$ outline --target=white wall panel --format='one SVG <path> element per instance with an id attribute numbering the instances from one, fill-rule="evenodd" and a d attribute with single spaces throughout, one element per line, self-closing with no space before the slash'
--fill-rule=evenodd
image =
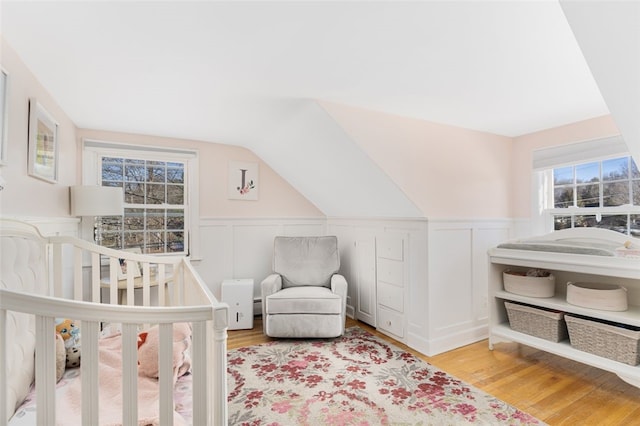
<path id="1" fill-rule="evenodd" d="M 429 331 L 426 349 L 428 355 L 434 355 L 485 338 L 487 334 L 488 265 L 487 250 L 501 242 L 509 239 L 513 232 L 513 222 L 509 220 L 451 220 L 429 221 L 429 235 L 428 282 L 430 306 L 429 313 Z"/>
<path id="2" fill-rule="evenodd" d="M 438 336 L 450 329 L 458 329 L 470 323 L 473 319 L 472 258 L 472 234 L 470 229 L 465 228 L 457 229 L 438 229 L 431 232 L 429 237 L 430 257 L 429 285 L 431 296 L 431 327 Z"/>
<path id="3" fill-rule="evenodd" d="M 231 249 L 231 227 L 223 225 L 200 226 L 201 242 L 201 259 L 193 262 L 196 269 L 215 296 L 220 300 L 220 285 L 222 281 L 233 274 L 232 265 L 233 253 Z"/>
<path id="4" fill-rule="evenodd" d="M 488 306 L 487 302 L 488 296 L 488 266 L 489 264 L 487 252 L 489 249 L 509 239 L 510 231 L 508 228 L 488 228 L 477 228 L 474 233 L 472 252 L 473 254 L 473 269 L 472 282 L 474 305 L 474 315 L 476 319 L 484 322 L 488 320 Z"/>
<path id="5" fill-rule="evenodd" d="M 233 254 L 233 269 L 232 276 L 227 278 L 241 279 L 250 278 L 254 280 L 254 297 L 260 296 L 260 282 L 271 273 L 272 269 L 273 243 L 274 237 L 280 233 L 281 227 L 277 225 L 268 225 L 235 225 L 232 232 L 233 236 L 232 248 Z"/>

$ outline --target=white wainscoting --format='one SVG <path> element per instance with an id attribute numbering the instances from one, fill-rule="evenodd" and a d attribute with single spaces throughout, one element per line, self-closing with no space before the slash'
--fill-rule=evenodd
<path id="1" fill-rule="evenodd" d="M 513 221 L 509 219 L 485 220 L 448 220 L 429 220 L 428 241 L 428 265 L 429 301 L 428 318 L 429 324 L 427 341 L 421 341 L 422 335 L 418 335 L 413 339 L 419 347 L 415 348 L 429 355 L 433 355 L 480 340 L 487 337 L 488 260 L 487 250 L 510 238 L 513 233 Z M 410 332 L 418 333 L 419 329 L 411 328 Z"/>
<path id="2" fill-rule="evenodd" d="M 248 278 L 254 280 L 254 300 L 260 297 L 260 282 L 272 272 L 273 241 L 275 236 L 305 236 L 326 235 L 326 219 L 322 218 L 200 218 L 200 253 L 201 259 L 192 261 L 197 270 L 216 297 L 220 298 L 220 289 L 222 281 L 226 279 L 239 279 Z M 260 309 L 257 303 L 254 308 Z"/>
<path id="3" fill-rule="evenodd" d="M 411 347 L 427 355 L 431 356 L 487 337 L 488 248 L 525 233 L 529 221 L 506 219 L 489 220 L 485 219 L 405 219 L 321 218 L 200 218 L 200 232 L 201 258 L 191 260 L 216 297 L 220 297 L 220 287 L 223 280 L 235 278 L 252 278 L 254 282 L 254 298 L 260 298 L 260 281 L 271 273 L 273 238 L 278 235 L 301 236 L 337 234 L 341 256 L 341 272 L 349 282 L 348 315 L 356 318 L 359 305 L 371 315 L 366 321 L 375 324 L 375 273 L 375 239 L 393 234 L 405 238 L 407 250 L 407 292 L 405 296 L 405 323 L 407 332 L 402 341 Z M 79 235 L 79 221 L 75 218 L 53 218 L 13 217 L 34 224 L 46 235 Z M 362 292 L 358 288 L 359 283 L 366 287 Z"/>
<path id="4" fill-rule="evenodd" d="M 347 311 L 348 315 L 361 320 L 373 326 L 377 326 L 376 281 L 376 240 L 391 236 L 402 239 L 406 248 L 405 276 L 404 311 L 404 329 L 416 318 L 424 315 L 427 297 L 427 275 L 426 271 L 427 247 L 427 219 L 379 218 L 328 218 L 327 227 L 329 234 L 337 235 L 340 243 L 341 261 L 341 272 L 347 279 L 350 284 Z M 411 337 L 393 335 L 393 337 L 410 345 Z"/>

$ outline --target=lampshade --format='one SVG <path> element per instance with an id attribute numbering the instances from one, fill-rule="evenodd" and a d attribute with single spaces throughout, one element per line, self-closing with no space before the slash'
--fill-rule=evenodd
<path id="1" fill-rule="evenodd" d="M 70 192 L 71 216 L 99 216 L 122 215 L 124 208 L 123 191 L 121 187 L 89 186 L 71 186 Z"/>

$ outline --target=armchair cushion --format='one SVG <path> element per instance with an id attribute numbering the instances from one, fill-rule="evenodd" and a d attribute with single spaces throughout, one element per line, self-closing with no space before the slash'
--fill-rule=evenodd
<path id="1" fill-rule="evenodd" d="M 331 276 L 339 271 L 340 265 L 340 260 L 337 245 L 337 238 L 333 236 L 321 236 L 317 237 L 276 237 L 274 241 L 273 272 L 282 275 L 282 288 L 302 286 L 319 286 L 330 287 Z"/>
<path id="2" fill-rule="evenodd" d="M 342 300 L 340 296 L 334 293 L 330 289 L 323 287 L 315 287 L 306 286 L 302 287 L 292 287 L 281 290 L 268 297 L 266 301 L 267 311 L 270 314 L 333 314 L 340 315 L 342 310 Z"/>

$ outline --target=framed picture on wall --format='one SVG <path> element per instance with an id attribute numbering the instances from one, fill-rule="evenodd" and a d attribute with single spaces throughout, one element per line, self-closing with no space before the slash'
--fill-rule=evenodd
<path id="1" fill-rule="evenodd" d="M 258 200 L 258 182 L 259 178 L 258 173 L 258 163 L 243 162 L 229 161 L 228 172 L 228 198 L 238 200 Z"/>
<path id="2" fill-rule="evenodd" d="M 58 142 L 57 138 L 58 124 L 50 114 L 39 104 L 35 98 L 29 98 L 29 105 L 28 151 L 28 173 L 32 176 L 53 183 L 57 182 L 58 178 Z"/>
<path id="3" fill-rule="evenodd" d="M 8 73 L 0 67 L 0 165 L 6 164 L 7 160 L 8 120 L 8 99 L 9 77 Z"/>

